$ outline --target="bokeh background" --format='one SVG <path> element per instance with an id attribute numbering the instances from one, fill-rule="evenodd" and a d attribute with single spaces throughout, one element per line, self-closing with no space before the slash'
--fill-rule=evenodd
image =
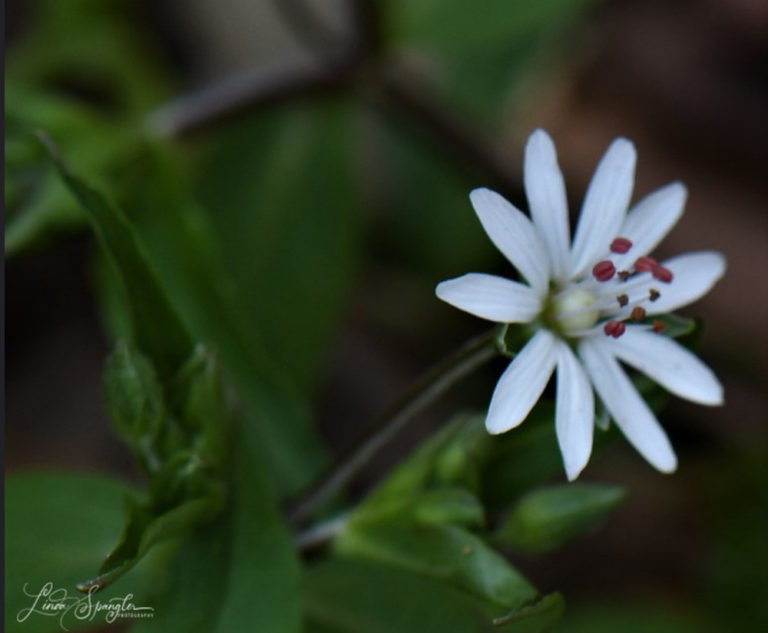
<path id="1" fill-rule="evenodd" d="M 470 270 L 505 273 L 505 263 L 483 235 L 466 196 L 476 186 L 493 186 L 524 207 L 520 165 L 525 138 L 537 126 L 555 138 L 573 212 L 577 210 L 594 167 L 610 141 L 620 134 L 633 140 L 639 152 L 635 199 L 674 179 L 690 189 L 686 214 L 659 250 L 661 256 L 697 249 L 719 249 L 728 259 L 728 274 L 709 296 L 686 311 L 705 320 L 699 352 L 726 384 L 726 407 L 711 409 L 673 400 L 660 416 L 680 454 L 680 471 L 672 477 L 657 474 L 627 447 L 617 443 L 588 466 L 583 478 L 626 485 L 629 498 L 601 529 L 552 554 L 513 559 L 542 590 L 562 590 L 569 610 L 558 632 L 758 630 L 768 629 L 768 398 L 768 283 L 768 4 L 763 0 L 562 0 L 467 3 L 456 0 L 396 0 L 380 2 L 285 0 L 46 1 L 10 0 L 6 3 L 6 431 L 8 472 L 53 466 L 134 476 L 130 454 L 109 431 L 101 395 L 101 372 L 116 319 L 93 238 L 30 133 L 46 127 L 68 156 L 121 200 L 156 256 L 174 231 L 158 203 L 141 206 L 151 192 L 166 185 L 134 153 L 144 134 L 164 144 L 214 230 L 234 284 L 268 333 L 275 322 L 295 328 L 297 346 L 309 340 L 317 351 L 310 364 L 286 352 L 283 363 L 312 398 L 314 419 L 332 452 L 339 452 L 425 368 L 485 326 L 434 299 L 435 283 Z M 362 492 L 406 448 L 438 426 L 455 407 L 482 408 L 504 363 L 500 360 L 419 419 L 395 447 L 370 467 L 357 485 Z M 283 270 L 303 271 L 307 287 L 288 297 L 279 282 Z M 170 245 L 161 277 L 185 271 Z M 286 239 L 286 250 L 262 258 L 272 239 Z M 332 256 L 306 255 L 318 239 Z"/>

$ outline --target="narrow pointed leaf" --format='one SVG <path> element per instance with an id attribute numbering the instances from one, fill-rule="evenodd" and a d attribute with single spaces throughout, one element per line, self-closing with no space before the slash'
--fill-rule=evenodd
<path id="1" fill-rule="evenodd" d="M 593 527 L 620 503 L 624 495 L 623 489 L 616 486 L 580 483 L 573 483 L 565 485 L 549 487 L 531 492 L 520 500 L 495 533 L 495 541 L 506 546 L 528 551 L 540 551 L 552 549 L 583 532 Z"/>
<path id="2" fill-rule="evenodd" d="M 153 358 L 161 371 L 165 376 L 182 364 L 192 349 L 192 342 L 187 331 L 165 294 L 132 227 L 122 212 L 100 192 L 90 186 L 67 165 L 50 139 L 42 137 L 66 185 L 87 213 L 102 246 L 109 255 L 119 275 L 132 318 L 133 333 L 138 347 Z"/>

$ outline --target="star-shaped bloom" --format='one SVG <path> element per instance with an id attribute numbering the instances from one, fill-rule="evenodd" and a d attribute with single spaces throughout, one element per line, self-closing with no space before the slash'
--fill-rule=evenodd
<path id="1" fill-rule="evenodd" d="M 678 462 L 665 432 L 620 365 L 620 361 L 644 373 L 674 395 L 705 405 L 723 404 L 722 388 L 712 371 L 687 349 L 661 333 L 662 324 L 652 316 L 673 311 L 704 296 L 725 271 L 725 259 L 717 252 L 693 252 L 660 263 L 648 256 L 681 217 L 687 193 L 682 183 L 672 183 L 650 194 L 628 211 L 633 185 L 636 156 L 633 144 L 622 137 L 615 140 L 602 158 L 588 188 L 575 234 L 571 242 L 565 188 L 553 143 L 547 133 L 539 129 L 530 136 L 525 149 L 524 180 L 531 219 L 498 194 L 487 189 L 476 189 L 469 196 L 486 234 L 527 283 L 523 283 L 488 274 L 472 273 L 440 283 L 435 290 L 440 299 L 466 312 L 497 323 L 529 323 L 535 332 L 505 370 L 493 393 L 486 420 L 487 430 L 494 435 L 515 428 L 527 417 L 556 369 L 556 431 L 568 478 L 573 481 L 585 467 L 591 454 L 595 413 L 593 389 L 630 443 L 658 470 L 671 473 Z"/>

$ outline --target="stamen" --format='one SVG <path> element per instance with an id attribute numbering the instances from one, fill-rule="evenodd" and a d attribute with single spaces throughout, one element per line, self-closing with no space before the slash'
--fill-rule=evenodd
<path id="1" fill-rule="evenodd" d="M 650 257 L 639 257 L 635 262 L 634 267 L 636 271 L 641 272 L 652 272 L 655 268 L 659 267 L 658 262 L 654 259 Z"/>
<path id="2" fill-rule="evenodd" d="M 603 330 L 606 335 L 614 338 L 618 338 L 624 333 L 626 328 L 624 324 L 620 322 L 616 321 L 609 321 L 603 326 Z"/>
<path id="3" fill-rule="evenodd" d="M 592 270 L 593 275 L 598 281 L 603 282 L 610 280 L 614 275 L 616 271 L 614 264 L 608 260 L 604 260 L 597 263 Z"/>
<path id="4" fill-rule="evenodd" d="M 658 334 L 663 332 L 665 329 L 665 327 L 662 322 L 658 320 L 654 320 L 653 323 L 652 328 L 653 326 L 653 331 Z"/>
<path id="5" fill-rule="evenodd" d="M 610 246 L 610 250 L 615 253 L 620 254 L 624 254 L 628 252 L 632 246 L 632 243 L 629 239 L 621 237 L 616 237 L 612 242 Z"/>
<path id="6" fill-rule="evenodd" d="M 621 281 L 626 281 L 631 275 L 632 274 L 628 271 L 618 271 L 617 275 Z"/>
<path id="7" fill-rule="evenodd" d="M 642 321 L 646 317 L 646 313 L 645 309 L 639 306 L 635 306 L 631 312 L 630 317 L 633 321 L 638 322 Z"/>
<path id="8" fill-rule="evenodd" d="M 653 288 L 651 288 L 649 292 L 649 299 L 652 303 L 653 302 L 659 299 L 661 295 L 661 293 L 657 290 Z"/>
<path id="9" fill-rule="evenodd" d="M 629 299 L 627 294 L 621 294 L 616 297 L 620 307 L 624 307 L 628 304 L 629 300 Z"/>
<path id="10" fill-rule="evenodd" d="M 670 283 L 673 279 L 673 275 L 672 271 L 665 267 L 660 265 L 656 265 L 652 270 L 653 277 L 664 283 Z"/>

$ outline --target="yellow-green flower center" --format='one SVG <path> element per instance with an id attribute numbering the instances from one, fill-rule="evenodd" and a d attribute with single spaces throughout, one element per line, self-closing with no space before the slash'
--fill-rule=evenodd
<path id="1" fill-rule="evenodd" d="M 557 328 L 564 333 L 591 328 L 599 319 L 599 310 L 595 306 L 598 297 L 583 288 L 574 287 L 565 289 L 553 297 L 551 305 L 552 309 L 551 314 Z"/>

